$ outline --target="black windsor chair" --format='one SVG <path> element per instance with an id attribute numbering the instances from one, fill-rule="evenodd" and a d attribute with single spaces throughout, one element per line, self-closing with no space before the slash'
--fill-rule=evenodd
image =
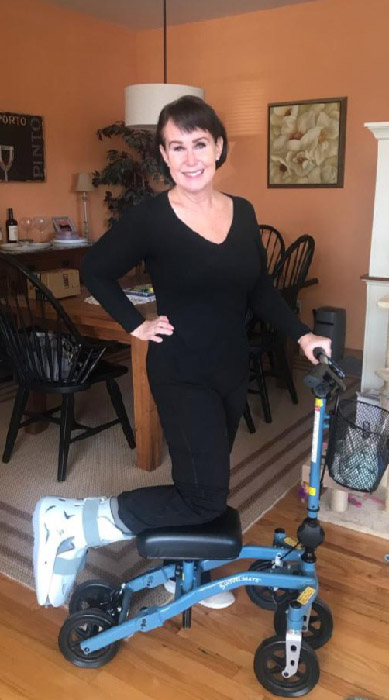
<path id="1" fill-rule="evenodd" d="M 266 252 L 267 260 L 267 272 L 272 275 L 283 257 L 285 250 L 285 244 L 281 233 L 275 227 L 264 224 L 258 226 L 262 244 Z M 249 336 L 255 332 L 256 328 L 261 328 L 261 321 L 255 318 L 251 312 L 248 312 L 246 322 L 247 332 Z M 249 404 L 247 402 L 243 413 L 248 429 L 250 433 L 255 433 L 256 431 Z M 263 380 L 261 386 L 261 395 L 266 396 L 266 387 Z M 261 365 L 256 373 L 258 374 L 257 381 L 260 382 L 261 372 Z"/>
<path id="2" fill-rule="evenodd" d="M 274 271 L 275 284 L 280 291 L 291 308 L 297 313 L 298 311 L 298 295 L 306 279 L 313 257 L 315 249 L 315 241 L 313 237 L 309 235 L 302 235 L 293 242 L 287 249 L 282 259 Z"/>
<path id="3" fill-rule="evenodd" d="M 280 374 L 288 389 L 293 403 L 298 404 L 298 396 L 294 385 L 292 373 L 289 367 L 286 350 L 286 339 L 269 324 L 261 322 L 259 330 L 249 331 L 249 339 L 251 379 L 256 381 L 257 389 L 249 389 L 249 393 L 259 393 L 265 422 L 272 422 L 270 403 L 266 383 L 266 376 L 273 376 Z M 281 293 L 285 300 L 294 312 L 298 313 L 298 295 L 306 279 L 308 271 L 312 261 L 315 247 L 314 238 L 308 235 L 303 235 L 294 241 L 287 249 L 273 272 L 274 283 Z M 270 371 L 265 371 L 263 365 L 262 358 L 265 353 L 269 357 Z"/>
<path id="4" fill-rule="evenodd" d="M 258 227 L 262 244 L 266 252 L 267 264 L 267 272 L 272 276 L 280 263 L 285 253 L 285 244 L 281 233 L 272 226 L 263 224 Z M 248 312 L 246 323 L 248 333 L 253 332 L 257 326 L 261 327 L 261 321 L 254 317 L 252 313 Z"/>
<path id="5" fill-rule="evenodd" d="M 0 338 L 3 348 L 12 367 L 18 387 L 2 459 L 6 464 L 10 460 L 19 429 L 39 420 L 54 422 L 60 426 L 60 438 L 57 480 L 62 481 L 66 480 L 67 461 L 70 444 L 91 436 L 120 423 L 129 446 L 134 450 L 135 444 L 134 436 L 116 379 L 128 372 L 127 367 L 113 364 L 100 360 L 107 346 L 82 337 L 59 302 L 35 275 L 8 254 L 0 253 Z M 74 395 L 78 392 L 88 390 L 94 383 L 105 381 L 117 418 L 95 427 L 89 427 L 76 422 L 74 418 Z M 34 413 L 25 409 L 30 391 L 47 394 L 56 393 L 63 395 L 61 405 L 41 413 Z M 72 438 L 73 430 L 81 431 Z M 53 416 L 60 410 L 60 417 Z"/>

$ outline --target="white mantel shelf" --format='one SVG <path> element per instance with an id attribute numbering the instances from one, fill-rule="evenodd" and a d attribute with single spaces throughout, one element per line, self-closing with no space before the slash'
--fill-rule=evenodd
<path id="1" fill-rule="evenodd" d="M 384 282 L 389 282 L 389 277 L 379 277 L 371 276 L 367 274 L 364 275 L 360 277 L 361 280 L 367 282 L 379 282 L 377 283 Z"/>

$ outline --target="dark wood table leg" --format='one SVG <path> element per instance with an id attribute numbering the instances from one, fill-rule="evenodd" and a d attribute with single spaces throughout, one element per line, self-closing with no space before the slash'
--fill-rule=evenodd
<path id="1" fill-rule="evenodd" d="M 146 371 L 146 359 L 148 343 L 134 337 L 131 344 L 132 356 L 132 371 L 134 400 L 137 464 L 138 468 L 148 471 L 152 471 L 158 467 L 161 461 L 162 433 L 158 414 L 156 406 L 152 397 Z"/>

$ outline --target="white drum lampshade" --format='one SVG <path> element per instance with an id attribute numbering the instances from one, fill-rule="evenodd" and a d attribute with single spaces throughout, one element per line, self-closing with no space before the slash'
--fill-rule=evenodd
<path id="1" fill-rule="evenodd" d="M 152 129 L 156 127 L 161 110 L 169 103 L 185 95 L 190 95 L 204 98 L 204 89 L 187 85 L 164 83 L 154 83 L 150 84 L 136 84 L 125 87 L 125 124 L 129 127 L 147 129 Z"/>

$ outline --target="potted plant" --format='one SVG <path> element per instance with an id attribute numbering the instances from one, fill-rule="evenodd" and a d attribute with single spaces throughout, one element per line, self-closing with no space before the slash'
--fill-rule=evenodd
<path id="1" fill-rule="evenodd" d="M 104 138 L 121 137 L 124 141 L 126 146 L 125 150 L 109 149 L 107 153 L 107 163 L 101 171 L 94 171 L 92 179 L 94 187 L 101 185 L 121 186 L 121 190 L 114 193 L 110 190 L 106 190 L 104 201 L 107 205 L 110 215 L 108 221 L 110 226 L 125 209 L 136 204 L 145 198 L 155 195 L 154 187 L 160 184 L 170 184 L 170 180 L 166 178 L 159 168 L 154 151 L 154 132 L 126 127 L 123 120 L 97 130 L 97 135 L 100 140 Z"/>

